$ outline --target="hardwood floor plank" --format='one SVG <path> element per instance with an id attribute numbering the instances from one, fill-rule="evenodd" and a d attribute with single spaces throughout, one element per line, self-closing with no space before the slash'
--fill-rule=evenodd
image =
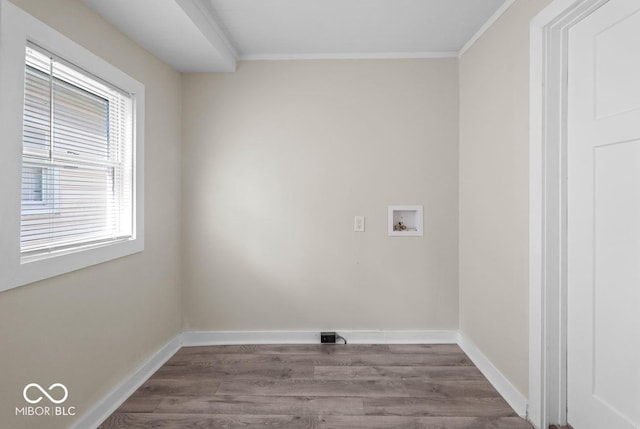
<path id="1" fill-rule="evenodd" d="M 244 364 L 197 365 L 199 364 L 185 365 L 165 365 L 158 370 L 153 376 L 159 378 L 204 378 L 223 379 L 232 376 L 237 379 L 265 380 L 295 378 L 312 378 L 314 374 L 314 365 L 281 365 L 266 363 L 256 365 L 253 363 L 242 363 Z"/>
<path id="2" fill-rule="evenodd" d="M 247 364 L 262 365 L 288 365 L 343 366 L 474 366 L 471 361 L 465 354 L 455 353 L 422 354 L 418 353 L 385 353 L 341 354 L 337 353 L 331 354 L 322 353 L 318 354 L 293 354 L 269 355 L 245 353 L 211 354 L 202 353 L 189 356 L 183 355 L 172 357 L 165 365 L 187 366 L 191 365 L 210 366 Z"/>
<path id="3" fill-rule="evenodd" d="M 365 415 L 372 416 L 442 416 L 453 417 L 457 416 L 468 417 L 518 417 L 504 399 L 495 396 L 478 398 L 474 397 L 453 397 L 445 399 L 417 398 L 363 398 Z"/>
<path id="4" fill-rule="evenodd" d="M 171 378 L 163 378 L 153 377 L 148 380 L 135 392 L 133 396 L 138 398 L 142 396 L 152 397 L 165 396 L 193 396 L 198 395 L 209 396 L 213 396 L 221 383 L 221 379 L 193 379 Z"/>
<path id="5" fill-rule="evenodd" d="M 131 413 L 114 413 L 98 428 L 103 429 L 178 429 L 263 429 L 267 428 L 278 429 L 315 429 L 319 427 L 319 418 L 312 416 L 271 416 L 249 415 L 224 415 L 178 414 Z"/>
<path id="6" fill-rule="evenodd" d="M 407 396 L 404 384 L 393 381 L 361 381 L 327 380 L 299 379 L 298 380 L 266 381 L 223 381 L 218 389 L 218 395 L 234 395 L 245 396 L 249 395 L 268 396 L 357 396 L 363 397 L 374 396 Z"/>
<path id="7" fill-rule="evenodd" d="M 334 380 L 295 379 L 291 380 L 265 381 L 249 381 L 239 380 L 223 381 L 217 391 L 218 395 L 237 395 L 244 396 L 248 395 L 269 396 L 348 396 L 371 397 L 424 397 L 440 399 L 445 399 L 456 396 L 494 397 L 498 395 L 490 384 L 484 381 L 447 382 L 427 383 L 416 381 L 365 380 Z"/>
<path id="8" fill-rule="evenodd" d="M 450 354 L 455 353 L 464 355 L 464 353 L 460 347 L 456 344 L 393 344 L 391 345 L 387 345 L 390 353 L 401 353 L 408 354 L 419 353 L 421 354 L 425 353 L 434 354 Z"/>
<path id="9" fill-rule="evenodd" d="M 518 417 L 481 418 L 465 417 L 376 417 L 367 416 L 363 417 L 329 416 L 320 418 L 319 429 L 432 429 L 534 429 L 529 423 Z"/>
<path id="10" fill-rule="evenodd" d="M 434 381 L 456 381 L 485 380 L 484 376 L 476 367 L 470 366 L 459 366 L 455 367 L 447 366 L 440 367 L 428 366 L 316 366 L 314 372 L 314 378 L 318 379 L 333 380 L 347 379 L 352 380 L 391 379 L 400 380 L 419 379 L 425 382 Z"/>
<path id="11" fill-rule="evenodd" d="M 286 396 L 282 397 L 270 396 L 215 396 L 210 398 L 198 397 L 193 398 L 177 397 L 169 397 L 162 400 L 155 410 L 156 413 L 219 414 L 250 415 L 256 414 L 261 415 L 297 415 L 301 416 L 318 415 L 343 415 L 360 416 L 364 415 L 363 398 L 345 397 L 314 397 Z"/>
<path id="12" fill-rule="evenodd" d="M 189 356 L 201 354 L 283 354 L 351 354 L 374 353 L 386 353 L 390 351 L 390 346 L 377 344 L 372 345 L 364 344 L 351 344 L 346 347 L 342 344 L 305 344 L 283 345 L 266 344 L 264 345 L 233 345 L 211 346 L 200 346 L 184 347 L 177 352 L 175 356 Z"/>
<path id="13" fill-rule="evenodd" d="M 484 380 L 480 381 L 442 381 L 426 383 L 420 380 L 404 380 L 402 383 L 408 396 L 417 398 L 426 397 L 442 397 L 446 398 L 463 397 L 475 397 L 480 398 L 501 397 L 490 383 Z"/>
<path id="14" fill-rule="evenodd" d="M 130 413 L 150 413 L 155 411 L 164 398 L 164 396 L 156 395 L 141 394 L 136 391 L 132 396 L 127 399 L 118 409 L 119 412 Z"/>

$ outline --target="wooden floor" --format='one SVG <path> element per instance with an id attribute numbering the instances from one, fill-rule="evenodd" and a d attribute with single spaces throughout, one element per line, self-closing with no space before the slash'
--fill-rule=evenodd
<path id="1" fill-rule="evenodd" d="M 530 425 L 516 415 L 457 345 L 263 345 L 259 346 L 226 346 L 182 348 L 117 410 L 101 425 L 101 429 L 130 428 L 207 428 L 242 429 L 265 428 L 371 429 L 386 428 L 419 429 L 531 429 Z"/>

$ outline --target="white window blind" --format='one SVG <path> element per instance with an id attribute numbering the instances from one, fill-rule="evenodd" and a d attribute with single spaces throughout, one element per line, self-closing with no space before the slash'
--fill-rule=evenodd
<path id="1" fill-rule="evenodd" d="M 20 246 L 23 257 L 46 254 L 60 250 L 131 238 L 133 234 L 133 176 L 134 172 L 133 145 L 133 102 L 131 96 L 79 69 L 36 46 L 30 44 L 26 49 L 23 130 L 21 226 L 20 233 Z"/>

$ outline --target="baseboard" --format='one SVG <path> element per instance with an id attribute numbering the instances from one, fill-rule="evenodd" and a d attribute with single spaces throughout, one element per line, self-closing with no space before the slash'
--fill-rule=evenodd
<path id="1" fill-rule="evenodd" d="M 458 344 L 498 392 L 516 412 L 520 417 L 527 418 L 527 406 L 528 402 L 525 396 L 510 383 L 509 381 L 480 350 L 480 349 L 463 334 L 460 332 L 458 335 Z"/>
<path id="2" fill-rule="evenodd" d="M 321 329 L 311 331 L 187 331 L 182 333 L 182 346 L 200 346 L 246 344 L 316 344 L 320 342 L 319 336 Z M 428 330 L 388 331 L 378 330 L 374 331 L 356 330 L 337 330 L 338 333 L 347 339 L 349 344 L 455 344 L 457 340 L 457 331 L 435 331 Z"/>
<path id="3" fill-rule="evenodd" d="M 105 420 L 155 372 L 172 356 L 181 348 L 181 336 L 177 335 L 167 343 L 138 368 L 129 374 L 123 381 L 104 397 L 86 413 L 79 418 L 69 429 L 77 429 L 96 428 Z"/>

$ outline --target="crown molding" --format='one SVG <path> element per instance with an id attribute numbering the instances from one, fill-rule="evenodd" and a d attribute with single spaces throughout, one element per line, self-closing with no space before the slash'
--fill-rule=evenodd
<path id="1" fill-rule="evenodd" d="M 460 50 L 457 57 L 462 57 L 463 54 L 469 50 L 484 33 L 500 18 L 515 1 L 516 0 L 506 0 L 494 13 L 480 28 L 467 42 Z"/>
<path id="2" fill-rule="evenodd" d="M 297 54 L 256 54 L 242 55 L 239 60 L 248 61 L 264 61 L 297 60 L 320 60 L 343 59 L 351 59 L 355 60 L 364 59 L 417 59 L 440 58 L 454 58 L 458 57 L 458 52 L 454 51 L 446 51 L 442 52 L 398 52 L 376 53 L 327 53 L 309 54 L 305 53 Z"/>

